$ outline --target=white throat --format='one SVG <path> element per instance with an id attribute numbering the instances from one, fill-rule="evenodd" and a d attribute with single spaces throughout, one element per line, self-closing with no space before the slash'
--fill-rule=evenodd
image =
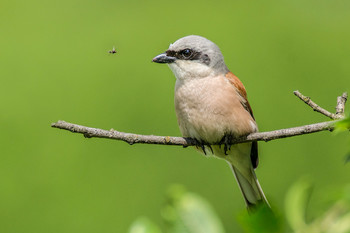
<path id="1" fill-rule="evenodd" d="M 200 62 L 196 62 L 185 60 L 177 60 L 176 62 L 168 64 L 168 65 L 176 77 L 176 78 L 180 80 L 191 79 L 195 79 L 207 77 L 215 75 L 216 72 L 210 67 L 204 64 L 198 63 Z"/>

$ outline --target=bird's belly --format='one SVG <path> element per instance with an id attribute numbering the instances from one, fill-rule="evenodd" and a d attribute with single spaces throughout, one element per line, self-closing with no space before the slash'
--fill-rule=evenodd
<path id="1" fill-rule="evenodd" d="M 177 113 L 178 119 L 178 123 L 183 136 L 196 138 L 197 140 L 210 143 L 214 143 L 219 141 L 224 137 L 226 130 L 227 132 L 225 125 L 229 123 L 222 119 L 221 115 L 215 114 L 214 112 L 206 111 L 206 109 L 202 104 L 201 106 L 202 108 L 183 106 L 179 106 Z"/>
<path id="2" fill-rule="evenodd" d="M 175 107 L 179 126 L 183 136 L 196 138 L 197 140 L 209 143 L 217 143 L 227 134 L 237 137 L 248 134 L 257 130 L 255 122 L 248 111 L 244 107 L 240 101 L 240 97 L 236 91 L 235 87 L 229 83 L 222 77 L 212 77 L 212 78 L 193 80 L 185 82 L 177 81 L 175 91 Z"/>

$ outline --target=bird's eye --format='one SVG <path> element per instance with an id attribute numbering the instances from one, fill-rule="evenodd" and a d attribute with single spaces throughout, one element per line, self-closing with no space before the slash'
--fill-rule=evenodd
<path id="1" fill-rule="evenodd" d="M 192 53 L 192 50 L 190 49 L 185 49 L 181 51 L 181 53 L 184 58 L 188 58 L 191 57 Z"/>

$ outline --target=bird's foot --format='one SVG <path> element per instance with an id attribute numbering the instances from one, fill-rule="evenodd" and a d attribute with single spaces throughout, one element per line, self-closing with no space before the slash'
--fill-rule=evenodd
<path id="1" fill-rule="evenodd" d="M 222 143 L 224 146 L 224 154 L 227 155 L 228 155 L 227 152 L 228 151 L 231 149 L 233 139 L 234 139 L 233 135 L 229 134 L 226 135 L 222 138 L 220 142 L 220 147 Z"/>
<path id="2" fill-rule="evenodd" d="M 197 143 L 197 147 L 196 145 L 197 148 L 201 148 L 205 156 L 206 154 L 207 156 L 206 147 L 208 147 L 210 149 L 212 154 L 213 154 L 213 150 L 211 146 L 205 142 L 200 140 L 195 139 Z"/>

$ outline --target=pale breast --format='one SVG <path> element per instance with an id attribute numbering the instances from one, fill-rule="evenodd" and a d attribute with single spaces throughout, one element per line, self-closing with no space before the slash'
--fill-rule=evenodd
<path id="1" fill-rule="evenodd" d="M 175 107 L 180 129 L 183 135 L 187 137 L 191 137 L 211 143 L 220 141 L 224 135 L 230 133 L 237 137 L 243 135 L 248 134 L 257 130 L 255 122 L 248 111 L 243 106 L 241 102 L 242 98 L 237 92 L 235 87 L 222 75 L 217 77 L 212 77 L 199 79 L 185 80 L 177 80 L 175 88 Z"/>

